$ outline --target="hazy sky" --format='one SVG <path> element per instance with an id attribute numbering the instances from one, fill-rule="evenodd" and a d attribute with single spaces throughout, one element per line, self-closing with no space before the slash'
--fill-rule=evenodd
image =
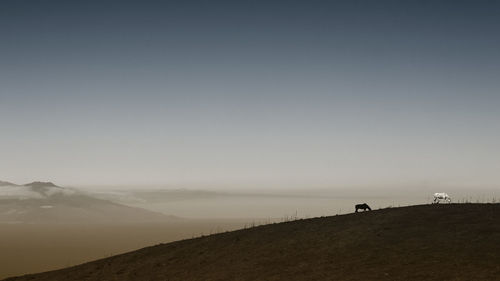
<path id="1" fill-rule="evenodd" d="M 64 185 L 135 184 L 261 186 L 352 186 L 440 184 L 475 186 L 486 185 L 500 186 L 500 1 L 129 1 L 51 1 L 3 0 L 0 6 L 0 179 L 22 183 L 34 180 L 50 180 Z"/>

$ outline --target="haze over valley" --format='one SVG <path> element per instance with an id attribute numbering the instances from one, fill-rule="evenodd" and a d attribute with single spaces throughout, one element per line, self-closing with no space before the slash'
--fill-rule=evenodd
<path id="1" fill-rule="evenodd" d="M 0 187 L 0 223 L 7 223 L 91 223 L 146 222 L 163 221 L 169 219 L 167 216 L 138 208 L 134 208 L 93 197 L 88 194 L 73 188 L 67 188 L 58 186 L 50 182 L 34 182 L 23 185 L 18 185 L 6 182 L 1 182 Z"/>

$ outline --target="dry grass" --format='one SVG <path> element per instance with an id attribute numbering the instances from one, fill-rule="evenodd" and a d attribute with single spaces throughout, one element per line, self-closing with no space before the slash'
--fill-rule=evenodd
<path id="1" fill-rule="evenodd" d="M 500 204 L 438 204 L 384 209 L 362 213 L 310 219 L 301 219 L 284 223 L 264 225 L 252 228 L 159 245 L 61 270 L 9 279 L 8 280 L 212 280 L 500 280 Z"/>

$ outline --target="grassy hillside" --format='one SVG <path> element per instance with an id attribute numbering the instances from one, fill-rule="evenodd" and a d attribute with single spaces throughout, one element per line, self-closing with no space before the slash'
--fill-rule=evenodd
<path id="1" fill-rule="evenodd" d="M 500 204 L 441 204 L 385 209 L 362 213 L 310 219 L 263 226 L 159 245 L 61 270 L 13 278 L 7 280 L 500 280 Z"/>

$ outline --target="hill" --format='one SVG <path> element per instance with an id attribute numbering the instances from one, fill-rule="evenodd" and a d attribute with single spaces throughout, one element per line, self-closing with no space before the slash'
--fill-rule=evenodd
<path id="1" fill-rule="evenodd" d="M 10 182 L 4 181 L 0 181 L 0 186 L 17 186 L 17 185 Z"/>
<path id="2" fill-rule="evenodd" d="M 17 281 L 26 280 L 500 280 L 500 204 L 442 204 L 383 209 L 369 212 L 301 220 L 277 224 L 273 224 L 154 246 L 65 269 L 8 279 Z"/>
<path id="3" fill-rule="evenodd" d="M 60 187 L 50 182 L 34 182 L 23 185 L 18 185 L 7 182 L 0 182 L 0 223 L 89 223 L 144 222 L 153 222 L 164 221 L 173 217 L 150 211 L 144 209 L 131 207 L 105 200 L 99 199 L 78 190 L 71 188 Z"/>
<path id="4" fill-rule="evenodd" d="M 35 181 L 24 185 L 25 186 L 27 186 L 35 188 L 43 188 L 56 187 L 60 187 L 51 182 L 47 182 Z"/>

